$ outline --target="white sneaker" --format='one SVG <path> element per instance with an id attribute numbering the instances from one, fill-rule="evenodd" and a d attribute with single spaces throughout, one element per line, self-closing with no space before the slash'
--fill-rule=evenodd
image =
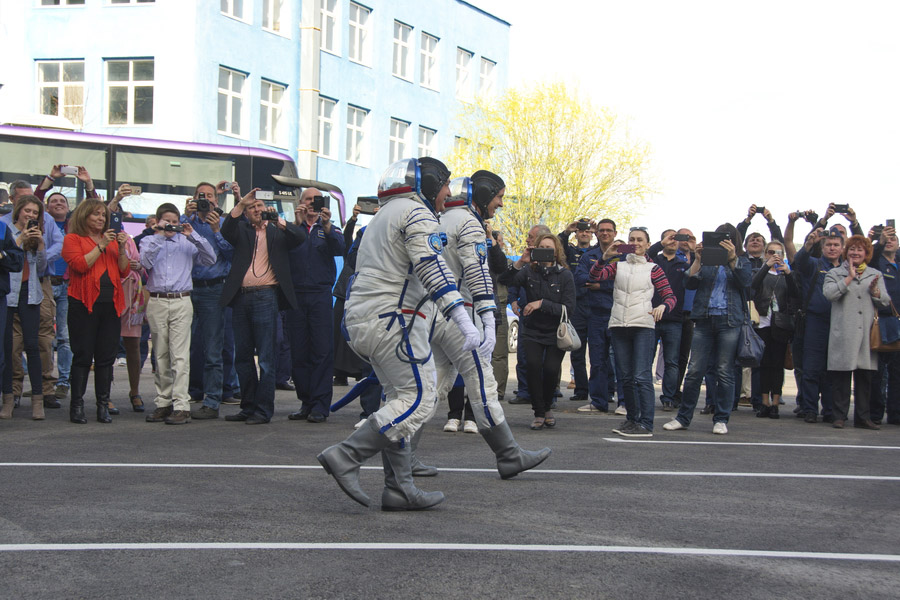
<path id="1" fill-rule="evenodd" d="M 616 409 L 614 414 L 618 415 L 623 416 L 627 415 L 627 410 L 625 406 L 623 405 L 619 405 Z"/>
<path id="2" fill-rule="evenodd" d="M 119 358 L 117 361 L 117 366 L 124 367 L 122 366 L 127 366 L 127 362 L 125 358 Z"/>
<path id="3" fill-rule="evenodd" d="M 602 411 L 594 405 L 589 403 L 576 409 L 576 412 L 580 413 L 597 414 L 601 414 L 605 411 Z"/>
<path id="4" fill-rule="evenodd" d="M 663 425 L 663 429 L 670 431 L 674 431 L 683 429 L 687 428 L 681 423 L 677 419 L 673 419 L 673 420 Z"/>
<path id="5" fill-rule="evenodd" d="M 478 433 L 477 423 L 473 421 L 467 420 L 464 423 L 464 427 L 463 429 L 465 433 Z"/>
<path id="6" fill-rule="evenodd" d="M 719 434 L 723 435 L 728 433 L 727 425 L 723 422 L 718 422 L 714 424 L 712 432 L 715 434 Z"/>
<path id="7" fill-rule="evenodd" d="M 443 428 L 443 432 L 459 432 L 460 421 L 459 419 L 449 419 Z"/>
<path id="8" fill-rule="evenodd" d="M 368 420 L 367 418 L 363 418 L 358 422 L 354 425 L 354 429 L 357 430 L 361 428 L 366 422 Z"/>

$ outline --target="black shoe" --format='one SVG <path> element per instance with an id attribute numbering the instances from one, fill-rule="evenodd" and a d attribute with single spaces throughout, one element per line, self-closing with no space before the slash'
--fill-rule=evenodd
<path id="1" fill-rule="evenodd" d="M 101 423 L 113 423 L 108 409 L 108 403 L 104 400 L 98 400 L 96 404 L 97 408 L 96 415 L 97 421 Z"/>
<path id="2" fill-rule="evenodd" d="M 588 395 L 586 394 L 576 394 L 572 396 L 571 396 L 569 400 L 572 401 L 584 402 L 588 400 Z"/>
<path id="3" fill-rule="evenodd" d="M 770 408 L 768 416 L 770 419 L 778 419 L 780 418 L 779 413 L 779 404 L 775 404 L 770 407 Z"/>
<path id="4" fill-rule="evenodd" d="M 241 412 L 231 415 L 226 415 L 224 420 L 231 422 L 236 422 L 247 421 L 249 417 L 246 413 Z"/>
<path id="5" fill-rule="evenodd" d="M 191 419 L 205 420 L 206 419 L 215 419 L 219 417 L 219 413 L 218 409 L 214 409 L 205 405 L 195 409 L 190 410 L 190 415 Z"/>
<path id="6" fill-rule="evenodd" d="M 662 410 L 665 412 L 672 412 L 673 410 L 673 406 L 672 402 L 671 402 L 666 401 L 662 402 Z"/>
<path id="7" fill-rule="evenodd" d="M 285 382 L 285 383 L 276 384 L 276 389 L 278 390 L 289 391 L 295 391 L 295 386 L 289 382 Z"/>
<path id="8" fill-rule="evenodd" d="M 254 415 L 247 418 L 244 423 L 249 425 L 264 424 L 269 423 L 269 419 L 260 416 Z"/>
<path id="9" fill-rule="evenodd" d="M 78 401 L 70 403 L 70 422 L 78 424 L 86 424 L 87 420 L 85 415 L 84 410 L 83 402 L 76 402 Z"/>
<path id="10" fill-rule="evenodd" d="M 706 405 L 702 410 L 701 408 L 700 414 L 706 415 L 714 412 L 714 409 L 712 405 Z"/>
<path id="11" fill-rule="evenodd" d="M 120 414 L 120 410 L 111 403 L 107 401 L 107 409 L 110 415 L 115 416 L 119 415 Z"/>
<path id="12" fill-rule="evenodd" d="M 770 416 L 771 408 L 770 406 L 762 405 L 759 410 L 759 411 L 756 415 L 756 417 L 761 418 L 766 418 Z"/>
<path id="13" fill-rule="evenodd" d="M 345 377 L 335 377 L 333 383 L 334 386 L 345 387 L 349 385 L 348 379 Z"/>
<path id="14" fill-rule="evenodd" d="M 321 414 L 313 413 L 308 416 L 306 420 L 311 423 L 322 423 L 326 422 L 327 418 L 326 416 Z"/>
<path id="15" fill-rule="evenodd" d="M 288 420 L 306 420 L 310 417 L 311 413 L 311 407 L 303 406 L 300 410 L 295 412 L 288 415 Z"/>
<path id="16" fill-rule="evenodd" d="M 508 404 L 514 404 L 531 405 L 531 399 L 522 398 L 521 396 L 516 395 L 508 401 Z"/>
<path id="17" fill-rule="evenodd" d="M 55 396 L 51 396 L 45 395 L 43 399 L 43 404 L 44 408 L 53 409 L 57 409 L 61 408 L 61 404 L 59 400 Z"/>
<path id="18" fill-rule="evenodd" d="M 807 412 L 809 413 L 805 413 L 804 420 L 807 423 L 816 423 L 817 421 L 817 416 L 815 413 Z"/>
<path id="19" fill-rule="evenodd" d="M 824 423 L 834 423 L 835 419 L 833 415 L 826 415 L 828 416 L 823 416 L 822 421 Z"/>

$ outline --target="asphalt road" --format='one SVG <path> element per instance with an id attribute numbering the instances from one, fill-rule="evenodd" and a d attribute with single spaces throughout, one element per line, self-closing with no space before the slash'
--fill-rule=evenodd
<path id="1" fill-rule="evenodd" d="M 653 440 L 624 443 L 609 431 L 622 418 L 574 414 L 578 403 L 562 400 L 556 430 L 531 432 L 529 407 L 503 404 L 515 435 L 524 448 L 553 447 L 553 456 L 538 469 L 505 482 L 497 476 L 489 449 L 479 435 L 442 433 L 443 413 L 426 426 L 420 457 L 443 470 L 437 478 L 416 480 L 424 490 L 443 490 L 447 502 L 429 512 L 397 514 L 378 511 L 381 461 L 371 460 L 361 479 L 376 505 L 367 510 L 348 499 L 315 460 L 315 453 L 351 433 L 359 408 L 351 405 L 319 425 L 286 420 L 299 405 L 291 392 L 278 392 L 274 421 L 258 427 L 218 420 L 171 426 L 144 423 L 144 415 L 126 411 L 125 368 L 117 368 L 116 394 L 124 412 L 110 424 L 70 425 L 65 409 L 49 411 L 45 422 L 32 422 L 27 398 L 13 420 L 0 422 L 0 598 L 634 598 L 897 598 L 900 580 L 900 426 L 886 426 L 879 432 L 811 425 L 790 417 L 791 397 L 782 420 L 756 419 L 748 408 L 733 415 L 728 436 L 712 436 L 709 417 L 698 415 L 689 431 L 665 432 L 661 427 L 671 413 L 658 412 Z M 146 373 L 141 389 L 151 399 L 152 379 Z"/>

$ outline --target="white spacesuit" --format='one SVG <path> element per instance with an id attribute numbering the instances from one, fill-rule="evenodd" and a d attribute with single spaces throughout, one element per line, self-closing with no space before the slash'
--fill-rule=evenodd
<path id="1" fill-rule="evenodd" d="M 371 364 L 384 389 L 385 403 L 364 425 L 342 443 L 329 447 L 317 456 L 319 461 L 350 497 L 368 507 L 369 499 L 359 486 L 358 471 L 364 460 L 383 450 L 385 473 L 385 490 L 382 496 L 382 508 L 386 510 L 417 510 L 434 506 L 444 499 L 440 492 L 421 493 L 412 483 L 408 439 L 433 415 L 436 407 L 436 374 L 428 338 L 436 311 L 453 320 L 461 333 L 463 344 L 469 351 L 477 347 L 480 336 L 465 311 L 454 277 L 442 258 L 443 238 L 439 233 L 435 208 L 439 211 L 448 192 L 449 172 L 439 160 L 424 158 L 403 160 L 389 166 L 379 185 L 380 209 L 368 226 L 360 246 L 355 274 L 349 286 L 345 309 L 344 326 L 350 347 Z"/>
<path id="2" fill-rule="evenodd" d="M 446 398 L 458 374 L 462 375 L 479 431 L 494 451 L 501 476 L 507 478 L 538 465 L 550 455 L 548 447 L 535 453 L 522 450 L 513 438 L 498 400 L 491 358 L 496 340 L 495 319 L 496 308 L 487 260 L 491 240 L 486 236 L 483 216 L 490 218 L 497 206 L 502 206 L 502 201 L 493 200 L 502 196 L 503 180 L 492 173 L 479 171 L 475 186 L 469 178 L 457 178 L 450 183 L 451 195 L 445 204 L 446 209 L 440 220 L 440 228 L 448 238 L 443 257 L 456 280 L 467 310 L 478 316 L 474 321 L 482 327 L 483 341 L 476 350 L 466 350 L 461 330 L 446 319 L 436 318 L 432 344 L 438 377 L 438 398 Z M 479 191 L 478 200 L 473 207 L 473 187 Z"/>

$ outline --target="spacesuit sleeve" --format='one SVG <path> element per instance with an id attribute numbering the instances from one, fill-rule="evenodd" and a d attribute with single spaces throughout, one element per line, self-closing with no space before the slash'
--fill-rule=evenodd
<path id="1" fill-rule="evenodd" d="M 483 227 L 475 219 L 463 221 L 457 235 L 457 249 L 462 269 L 462 277 L 471 293 L 475 314 L 496 310 L 493 292 L 493 286 L 487 261 L 488 255 L 487 241 Z"/>
<path id="2" fill-rule="evenodd" d="M 462 305 L 463 301 L 458 291 L 454 276 L 442 257 L 443 247 L 442 239 L 438 231 L 438 221 L 425 206 L 412 208 L 406 216 L 403 237 L 413 271 L 429 294 L 430 298 L 445 316 L 457 305 Z"/>

